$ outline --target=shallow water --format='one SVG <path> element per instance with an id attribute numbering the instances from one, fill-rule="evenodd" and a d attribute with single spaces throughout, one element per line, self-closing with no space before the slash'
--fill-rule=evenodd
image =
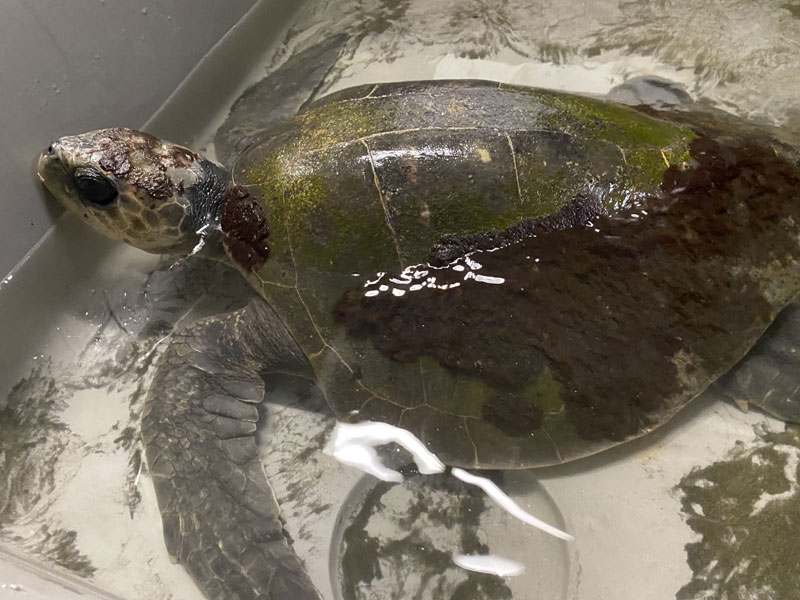
<path id="1" fill-rule="evenodd" d="M 741 115 L 763 119 L 797 129 L 800 114 L 796 99 L 800 90 L 800 6 L 781 0 L 732 0 L 690 4 L 670 1 L 640 2 L 599 1 L 558 3 L 514 0 L 502 3 L 483 0 L 468 0 L 463 2 L 396 0 L 365 0 L 358 2 L 329 1 L 307 4 L 288 42 L 298 50 L 314 42 L 317 36 L 306 33 L 328 30 L 353 32 L 344 58 L 337 64 L 326 90 L 382 79 L 442 77 L 479 77 L 558 89 L 601 93 L 632 76 L 654 73 L 681 83 L 693 97 Z"/>
<path id="2" fill-rule="evenodd" d="M 783 425 L 756 412 L 744 413 L 707 393 L 661 432 L 590 459 L 554 469 L 503 474 L 503 486 L 536 515 L 562 523 L 578 538 L 571 547 L 526 530 L 473 498 L 412 480 L 407 487 L 383 490 L 319 452 L 333 423 L 317 394 L 288 381 L 277 402 L 270 403 L 263 447 L 265 469 L 280 501 L 294 544 L 326 598 L 406 598 L 413 592 L 399 582 L 426 590 L 420 598 L 439 598 L 469 579 L 474 591 L 496 598 L 572 598 L 608 600 L 717 597 L 720 583 L 738 572 L 735 598 L 779 598 L 784 580 L 773 574 L 748 577 L 747 548 L 708 539 L 706 557 L 717 551 L 720 561 L 699 558 L 694 572 L 687 563 L 686 544 L 703 540 L 704 518 L 739 492 L 724 489 L 723 460 L 735 451 L 738 473 L 771 481 L 786 499 L 765 498 L 758 523 L 774 523 L 797 509 L 797 484 L 780 467 L 800 444 L 794 436 L 773 440 L 764 431 L 782 431 Z M 152 488 L 141 455 L 137 418 L 154 363 L 173 325 L 236 304 L 247 294 L 232 273 L 187 262 L 173 266 L 89 237 L 80 243 L 81 259 L 62 268 L 79 272 L 63 295 L 49 266 L 74 250 L 67 238 L 79 235 L 81 225 L 66 219 L 37 260 L 18 272 L 17 282 L 39 281 L 37 291 L 0 286 L 0 299 L 14 297 L 37 311 L 42 325 L 23 342 L 2 375 L 23 380 L 0 406 L 0 467 L 0 543 L 87 578 L 123 598 L 200 598 L 188 576 L 166 556 Z M 316 95 L 361 83 L 408 79 L 472 77 L 600 94 L 636 75 L 658 75 L 682 83 L 694 99 L 778 127 L 789 140 L 800 134 L 800 3 L 733 0 L 712 3 L 616 2 L 563 3 L 418 0 L 312 2 L 302 7 L 279 45 L 260 57 L 249 82 L 256 81 L 295 54 L 338 32 L 350 34 Z M 526 564 L 523 578 L 477 580 L 441 561 L 469 535 L 491 550 Z M 476 510 L 474 518 L 442 520 L 432 505 Z M 415 569 L 411 580 L 397 556 L 410 556 L 432 570 Z M 783 449 L 756 460 L 741 460 L 772 444 Z M 696 496 L 708 480 L 718 481 L 718 495 Z M 735 523 L 740 541 L 759 534 Z M 9 340 L 15 324 L 5 320 L 0 337 Z M 213 146 L 209 135 L 197 146 Z"/>

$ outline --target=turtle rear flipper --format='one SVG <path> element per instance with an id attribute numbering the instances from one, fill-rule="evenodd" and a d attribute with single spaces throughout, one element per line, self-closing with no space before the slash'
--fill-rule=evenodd
<path id="1" fill-rule="evenodd" d="M 796 300 L 781 312 L 770 327 L 745 357 L 729 372 L 716 382 L 715 389 L 736 403 L 755 406 L 784 421 L 800 423 L 800 350 L 797 345 L 800 338 L 800 300 Z"/>
<path id="2" fill-rule="evenodd" d="M 172 558 L 185 566 L 207 597 L 215 599 L 316 599 L 320 598 L 301 561 L 295 554 L 283 533 L 279 507 L 259 461 L 256 444 L 257 406 L 264 396 L 264 383 L 259 372 L 303 372 L 308 365 L 274 313 L 261 300 L 254 300 L 249 306 L 222 316 L 205 319 L 175 336 L 157 372 L 144 411 L 142 429 L 147 459 L 161 513 L 166 546 Z"/>

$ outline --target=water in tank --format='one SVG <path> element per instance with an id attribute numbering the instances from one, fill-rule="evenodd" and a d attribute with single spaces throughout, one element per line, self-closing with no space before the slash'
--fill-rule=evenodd
<path id="1" fill-rule="evenodd" d="M 791 598 L 800 593 L 796 562 L 800 433 L 795 426 L 731 399 L 713 385 L 666 424 L 646 436 L 586 458 L 540 469 L 488 471 L 489 478 L 522 509 L 574 537 L 566 541 L 523 523 L 481 491 L 447 474 L 423 475 L 403 467 L 404 483 L 380 482 L 324 452 L 336 422 L 321 393 L 305 380 L 269 379 L 267 400 L 260 406 L 259 457 L 281 511 L 282 532 L 320 596 L 327 599 L 452 598 L 544 599 Z M 261 2 L 195 70 L 144 129 L 216 159 L 225 144 L 253 144 L 246 128 L 224 129 L 231 108 L 284 121 L 308 102 L 353 86 L 414 80 L 474 79 L 587 94 L 629 104 L 649 103 L 661 110 L 721 110 L 747 120 L 782 144 L 796 147 L 799 139 L 800 5 L 790 2 L 728 0 L 720 3 L 486 1 L 332 0 L 303 3 L 276 27 L 271 2 Z M 211 261 L 156 257 L 101 238 L 67 215 L 0 288 L 0 302 L 18 317 L 2 338 L 31 334 L 24 353 L 3 369 L 7 392 L 0 409 L 0 562 L 21 567 L 0 580 L 0 598 L 37 594 L 38 582 L 22 577 L 34 568 L 73 592 L 88 583 L 97 596 L 132 599 L 228 597 L 207 577 L 194 580 L 168 553 L 139 423 L 159 360 L 178 331 L 202 318 L 242 307 L 253 294 L 237 272 Z M 492 554 L 501 574 L 472 571 L 459 555 Z M 392 446 L 381 455 L 388 463 L 406 465 L 407 455 Z M 777 323 L 790 331 L 800 312 L 790 304 Z M 180 526 L 180 530 L 214 527 L 203 514 Z M 791 335 L 769 352 L 792 355 Z M 782 363 L 764 362 L 762 372 Z"/>

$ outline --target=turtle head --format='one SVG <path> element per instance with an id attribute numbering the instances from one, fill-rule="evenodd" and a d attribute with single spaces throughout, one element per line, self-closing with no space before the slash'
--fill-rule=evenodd
<path id="1" fill-rule="evenodd" d="M 115 128 L 94 131 L 80 135 L 63 137 L 54 142 L 38 159 L 38 174 L 45 186 L 63 205 L 101 233 L 152 253 L 189 253 L 210 233 L 219 229 L 220 207 L 231 180 L 229 173 L 221 167 L 184 147 L 163 141 L 151 135 L 130 129 Z"/>

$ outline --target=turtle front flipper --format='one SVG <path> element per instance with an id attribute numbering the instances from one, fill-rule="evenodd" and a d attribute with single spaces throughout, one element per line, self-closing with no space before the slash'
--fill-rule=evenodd
<path id="1" fill-rule="evenodd" d="M 217 160 L 230 167 L 238 155 L 256 141 L 260 135 L 285 122 L 313 100 L 342 53 L 349 38 L 347 34 L 337 34 L 291 56 L 278 68 L 243 92 L 233 105 L 223 124 L 219 128 L 214 138 Z"/>
<path id="2" fill-rule="evenodd" d="M 800 300 L 796 300 L 783 310 L 762 337 L 742 360 L 730 371 L 715 383 L 715 389 L 738 404 L 755 406 L 780 419 L 789 422 L 800 423 L 800 352 L 797 347 L 797 341 L 800 337 Z"/>
<path id="3" fill-rule="evenodd" d="M 156 374 L 143 414 L 142 432 L 148 463 L 161 513 L 167 549 L 174 560 L 183 564 L 209 599 L 319 599 L 319 595 L 283 533 L 279 507 L 259 461 L 256 444 L 257 404 L 264 397 L 264 373 L 275 372 L 305 373 L 308 364 L 277 317 L 260 298 L 243 309 L 217 317 L 209 317 L 175 335 Z"/>

